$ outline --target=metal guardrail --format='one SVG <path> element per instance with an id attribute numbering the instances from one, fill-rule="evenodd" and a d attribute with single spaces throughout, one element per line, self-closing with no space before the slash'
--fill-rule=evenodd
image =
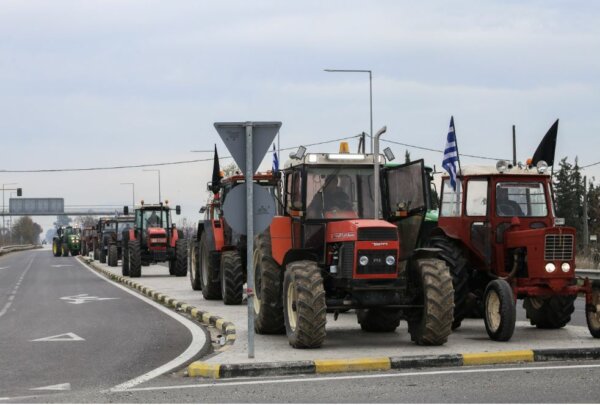
<path id="1" fill-rule="evenodd" d="M 577 269 L 576 271 L 576 275 L 582 277 L 586 277 L 592 280 L 600 280 L 600 270 L 588 269 Z"/>

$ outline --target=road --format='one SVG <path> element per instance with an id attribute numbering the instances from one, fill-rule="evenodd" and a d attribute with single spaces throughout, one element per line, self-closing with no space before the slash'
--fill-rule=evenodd
<path id="1" fill-rule="evenodd" d="M 75 391 L 104 390 L 144 375 L 143 381 L 155 374 L 145 375 L 162 366 L 161 372 L 176 363 L 172 361 L 184 353 L 188 361 L 196 358 L 206 342 L 204 331 L 198 326 L 157 305 L 153 305 L 91 271 L 74 258 L 53 257 L 49 250 L 36 250 L 9 254 L 0 258 L 0 398 L 42 394 L 64 390 Z M 179 358 L 177 364 L 181 367 L 184 359 Z"/>

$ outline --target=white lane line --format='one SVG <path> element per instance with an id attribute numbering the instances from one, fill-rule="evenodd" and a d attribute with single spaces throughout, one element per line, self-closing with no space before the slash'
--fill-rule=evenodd
<path id="1" fill-rule="evenodd" d="M 24 277 L 31 267 L 34 260 L 34 258 L 32 257 L 24 272 L 23 272 L 18 281 L 17 284 L 11 293 L 6 304 L 4 306 L 0 312 L 0 318 L 7 313 L 8 309 L 11 307 L 13 300 Z"/>
<path id="2" fill-rule="evenodd" d="M 419 372 L 393 373 L 385 374 L 369 374 L 342 376 L 318 377 L 297 378 L 262 380 L 231 381 L 232 379 L 217 380 L 222 382 L 217 382 L 201 384 L 195 384 L 171 386 L 135 388 L 125 390 L 130 392 L 139 391 L 172 390 L 199 388 L 208 388 L 255 385 L 278 384 L 301 383 L 306 383 L 341 380 L 367 379 L 400 378 L 416 376 L 459 374 L 496 373 L 516 371 L 547 370 L 577 369 L 584 368 L 600 368 L 600 364 L 593 364 L 590 365 L 550 366 L 518 367 L 473 369 L 474 368 L 462 368 L 455 370 L 450 370 Z"/>
<path id="3" fill-rule="evenodd" d="M 79 261 L 80 264 L 101 279 L 125 291 L 138 298 L 179 322 L 189 330 L 192 336 L 192 341 L 186 350 L 174 359 L 163 365 L 140 376 L 113 387 L 109 391 L 116 392 L 125 391 L 159 376 L 179 367 L 191 361 L 200 351 L 206 343 L 206 337 L 204 332 L 201 327 L 184 317 L 168 309 L 146 297 L 137 293 L 134 291 L 101 275 L 93 269 L 83 262 Z"/>

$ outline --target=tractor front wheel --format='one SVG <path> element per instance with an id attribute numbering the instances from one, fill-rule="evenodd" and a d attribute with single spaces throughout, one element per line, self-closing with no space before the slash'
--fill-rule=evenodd
<path id="1" fill-rule="evenodd" d="M 526 315 L 531 324 L 540 329 L 556 329 L 564 327 L 571 319 L 571 316 L 575 309 L 574 304 L 576 296 L 552 296 L 547 298 L 533 297 L 527 297 L 524 299 L 523 306 L 526 311 Z"/>
<path id="2" fill-rule="evenodd" d="M 591 334 L 595 338 L 600 338 L 600 282 L 592 283 L 592 303 L 586 307 L 586 319 L 588 328 Z"/>
<path id="3" fill-rule="evenodd" d="M 285 327 L 290 345 L 296 348 L 317 348 L 321 346 L 326 336 L 326 300 L 321 269 L 314 261 L 303 260 L 289 263 L 286 268 L 283 287 L 283 296 Z"/>
<path id="4" fill-rule="evenodd" d="M 516 320 L 516 308 L 513 291 L 509 283 L 502 279 L 498 279 L 490 282 L 487 286 L 484 295 L 485 314 L 484 318 L 486 330 L 491 339 L 497 341 L 509 341 L 514 332 Z"/>
<path id="5" fill-rule="evenodd" d="M 122 275 L 125 276 L 129 276 L 129 257 L 128 242 L 127 240 L 123 240 L 122 255 Z"/>
<path id="6" fill-rule="evenodd" d="M 242 303 L 243 295 L 244 274 L 241 257 L 237 251 L 227 251 L 222 253 L 220 267 L 221 285 L 223 301 L 225 305 L 238 305 Z"/>
<path id="7" fill-rule="evenodd" d="M 400 323 L 401 315 L 399 310 L 384 308 L 371 308 L 373 309 L 359 310 L 357 312 L 357 318 L 362 330 L 368 332 L 392 332 L 396 330 Z"/>
<path id="8" fill-rule="evenodd" d="M 61 252 L 61 247 L 57 240 L 53 240 L 52 251 L 54 256 L 57 257 L 61 256 L 62 250 Z"/>
<path id="9" fill-rule="evenodd" d="M 198 291 L 202 289 L 199 270 L 200 259 L 199 256 L 199 250 L 198 241 L 195 237 L 191 243 L 190 253 L 191 257 L 191 265 L 189 273 L 191 285 L 193 290 Z"/>
<path id="10" fill-rule="evenodd" d="M 420 299 L 423 306 L 419 311 L 408 317 L 409 332 L 412 340 L 419 345 L 441 345 L 445 343 L 452 330 L 454 306 L 454 291 L 452 287 L 452 278 L 449 270 L 444 261 L 436 259 L 418 259 L 415 263 L 415 284 L 420 287 Z"/>
<path id="11" fill-rule="evenodd" d="M 99 250 L 99 259 L 100 263 L 106 263 L 106 259 L 107 259 L 106 255 L 106 251 L 104 248 L 104 246 L 101 246 Z"/>
<path id="12" fill-rule="evenodd" d="M 187 241 L 184 239 L 179 239 L 176 241 L 175 252 L 175 277 L 185 277 L 187 274 L 187 257 L 188 253 L 187 246 Z"/>
<path id="13" fill-rule="evenodd" d="M 118 263 L 118 247 L 114 244 L 109 246 L 108 252 L 108 256 L 107 260 L 110 267 L 116 267 Z"/>
<path id="14" fill-rule="evenodd" d="M 138 240 L 131 240 L 128 245 L 129 267 L 129 273 L 130 277 L 134 278 L 141 277 L 141 255 L 140 244 Z"/>
<path id="15" fill-rule="evenodd" d="M 253 298 L 254 302 L 255 324 L 255 331 L 260 334 L 282 334 L 286 331 L 284 323 L 283 304 L 282 295 L 283 289 L 282 284 L 283 280 L 281 268 L 272 257 L 270 229 L 266 230 L 255 238 L 253 258 L 254 277 L 255 285 Z"/>
<path id="16" fill-rule="evenodd" d="M 211 260 L 210 253 L 210 249 L 207 238 L 205 233 L 203 233 L 200 242 L 200 277 L 203 297 L 208 300 L 218 300 L 222 298 L 221 295 L 220 280 L 218 272 L 219 270 Z"/>
<path id="17" fill-rule="evenodd" d="M 63 243 L 61 249 L 62 255 L 63 257 L 67 257 L 69 256 L 69 252 L 68 245 L 65 243 Z"/>

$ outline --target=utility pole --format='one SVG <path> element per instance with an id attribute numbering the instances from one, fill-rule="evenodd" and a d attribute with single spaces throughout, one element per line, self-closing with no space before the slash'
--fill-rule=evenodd
<path id="1" fill-rule="evenodd" d="M 583 245 L 584 255 L 588 255 L 589 239 L 588 216 L 587 192 L 587 176 L 584 176 L 584 184 L 583 207 Z"/>
<path id="2" fill-rule="evenodd" d="M 513 152 L 513 166 L 515 166 L 517 165 L 516 146 L 516 130 L 515 125 L 512 125 L 512 134 Z"/>

